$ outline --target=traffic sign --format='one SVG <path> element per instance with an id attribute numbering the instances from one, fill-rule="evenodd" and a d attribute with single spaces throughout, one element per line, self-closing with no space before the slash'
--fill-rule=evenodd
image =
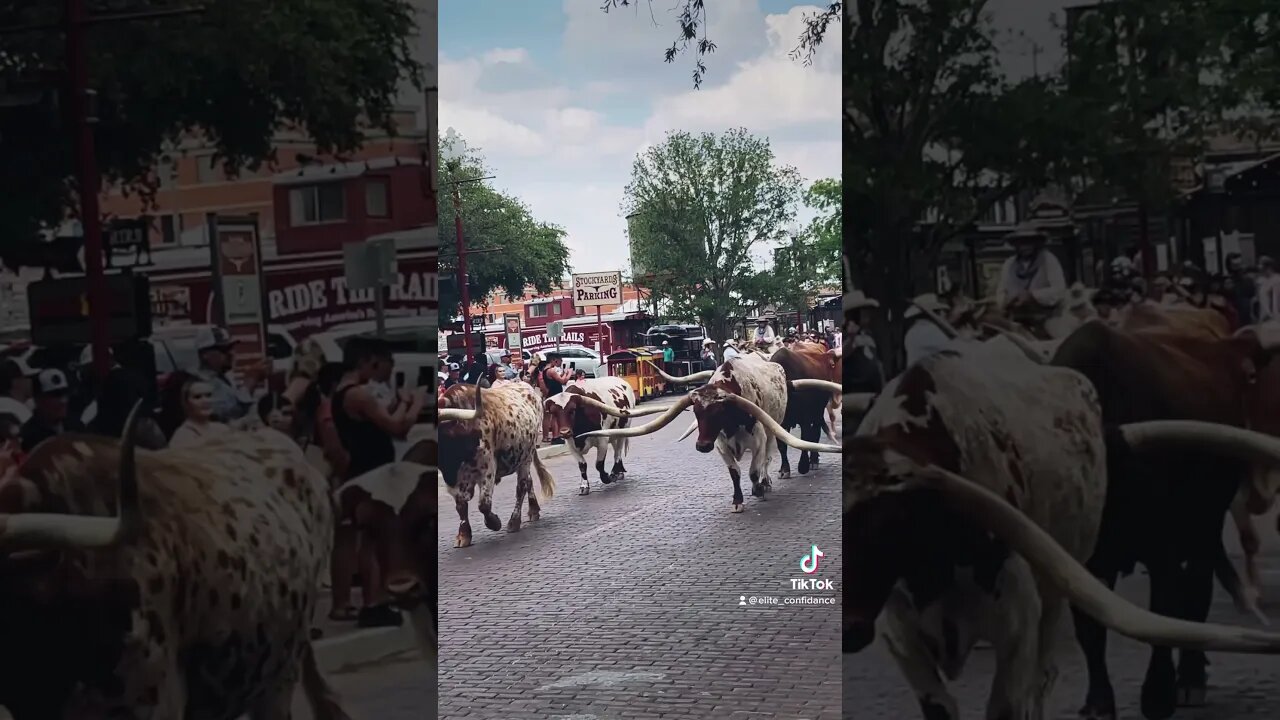
<path id="1" fill-rule="evenodd" d="M 464 352 L 465 336 L 459 332 L 446 337 L 446 350 L 451 353 L 460 353 Z M 473 333 L 470 337 L 471 350 L 476 354 L 484 352 L 486 348 L 485 336 L 483 334 Z"/>
<path id="2" fill-rule="evenodd" d="M 564 321 L 560 320 L 561 321 L 554 321 L 548 324 L 546 330 L 546 335 L 548 339 L 555 340 L 559 340 L 564 335 Z"/>

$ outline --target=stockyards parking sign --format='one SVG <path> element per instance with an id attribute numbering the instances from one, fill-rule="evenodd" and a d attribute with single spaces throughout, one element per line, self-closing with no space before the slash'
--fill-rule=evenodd
<path id="1" fill-rule="evenodd" d="M 595 307 L 621 304 L 621 273 L 617 271 L 575 274 L 572 277 L 573 285 L 573 302 L 575 307 Z"/>

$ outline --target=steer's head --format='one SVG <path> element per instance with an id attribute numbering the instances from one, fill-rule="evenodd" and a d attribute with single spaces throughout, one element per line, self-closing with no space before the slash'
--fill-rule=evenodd
<path id="1" fill-rule="evenodd" d="M 874 434 L 858 435 L 846 442 L 842 453 L 844 489 L 843 545 L 846 549 L 846 584 L 843 599 L 843 651 L 859 652 L 874 640 L 876 621 L 897 582 L 904 581 L 921 596 L 912 598 L 924 607 L 951 576 L 951 554 L 960 540 L 954 533 L 942 534 L 960 523 L 950 515 L 936 492 L 911 482 L 911 472 L 923 465 L 936 465 L 952 469 L 959 463 L 959 450 L 928 398 L 937 392 L 932 376 L 923 367 L 915 366 L 905 372 L 896 388 L 888 388 L 878 402 L 892 407 L 893 418 L 874 417 L 863 429 Z"/>
<path id="2" fill-rule="evenodd" d="M 708 453 L 712 451 L 715 441 L 720 435 L 731 436 L 742 428 L 749 428 L 757 421 L 737 406 L 727 400 L 732 395 L 741 395 L 741 386 L 726 374 L 691 392 L 690 396 L 697 424 L 697 437 L 695 447 L 699 452 Z"/>
<path id="3" fill-rule="evenodd" d="M 587 406 L 581 402 L 583 391 L 581 387 L 573 386 L 564 391 L 546 399 L 543 403 L 543 409 L 549 419 L 551 432 L 556 436 L 568 439 L 574 435 L 575 416 L 580 412 L 592 411 L 597 415 L 594 429 L 600 428 L 599 411 Z"/>
<path id="4" fill-rule="evenodd" d="M 458 483 L 459 474 L 464 465 L 473 464 L 481 448 L 483 432 L 479 421 L 482 411 L 482 389 L 478 386 L 456 384 L 445 391 L 438 401 L 439 413 L 437 428 L 438 438 L 442 451 L 439 457 L 439 471 L 448 489 L 453 492 Z"/>
<path id="5" fill-rule="evenodd" d="M 402 607 L 410 609 L 423 602 L 435 603 L 435 584 L 433 562 L 435 551 L 437 514 L 434 471 L 432 467 L 409 460 L 384 466 L 345 483 L 337 492 L 341 515 L 353 519 L 357 528 L 371 541 L 384 578 L 386 592 Z M 408 456 L 426 460 L 436 453 L 436 441 L 423 439 Z"/>

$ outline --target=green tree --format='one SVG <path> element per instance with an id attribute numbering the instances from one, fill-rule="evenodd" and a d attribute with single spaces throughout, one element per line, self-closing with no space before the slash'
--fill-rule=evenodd
<path id="1" fill-rule="evenodd" d="M 461 311 L 461 294 L 455 280 L 457 267 L 456 234 L 453 219 L 453 189 L 458 188 L 462 216 L 463 238 L 467 251 L 468 289 L 472 303 L 479 303 L 498 288 L 510 296 L 521 297 L 527 285 L 532 285 L 542 292 L 548 292 L 569 274 L 569 252 L 564 240 L 565 232 L 557 226 L 536 220 L 521 201 L 492 187 L 487 181 L 473 180 L 490 175 L 478 153 L 469 149 L 460 161 L 440 162 L 439 206 L 443 211 L 439 230 L 441 268 L 440 309 L 442 317 L 457 317 Z"/>
<path id="2" fill-rule="evenodd" d="M 842 181 L 837 177 L 815 181 L 805 193 L 804 203 L 818 212 L 805 231 L 812 247 L 812 259 L 814 263 L 810 270 L 819 284 L 839 286 L 844 272 L 840 260 L 843 244 L 843 198 Z"/>
<path id="3" fill-rule="evenodd" d="M 997 203 L 1071 173 L 1062 159 L 1071 158 L 1085 128 L 1057 77 L 1009 80 L 997 70 L 996 31 L 986 11 L 987 0 L 947 0 L 939 3 L 913 0 L 860 0 L 851 12 L 849 40 L 844 53 L 843 181 L 848 183 L 845 206 L 855 220 L 846 246 L 855 285 L 882 302 L 875 330 L 888 369 L 895 370 L 903 363 L 901 314 L 944 242 L 964 232 Z"/>
<path id="4" fill-rule="evenodd" d="M 409 0 L 223 0 L 205 4 L 203 13 L 92 26 L 87 30 L 90 86 L 97 91 L 96 156 L 104 183 L 121 183 L 129 192 L 150 195 L 158 184 L 152 170 L 166 142 L 198 129 L 215 144 L 219 156 L 234 170 L 272 161 L 272 135 L 282 127 L 296 126 L 312 138 L 322 154 L 350 152 L 362 144 L 365 127 L 391 128 L 392 115 L 402 78 L 421 86 L 421 69 L 411 54 L 420 32 Z M 0 54 L 0 88 L 33 90 L 35 103 L 0 110 L 0 243 L 32 239 L 42 225 L 60 222 L 78 203 L 74 181 L 72 128 L 64 114 L 66 90 L 57 83 L 66 76 L 63 35 L 57 30 L 4 35 L 5 48 Z M 0 6 L 0 28 L 61 22 L 62 3 L 6 3 Z M 192 4 L 176 0 L 88 1 L 89 14 L 188 7 Z"/>
<path id="5" fill-rule="evenodd" d="M 1139 235 L 1148 274 L 1155 272 L 1155 253 L 1150 251 L 1149 213 L 1164 214 L 1176 196 L 1172 174 L 1179 161 L 1194 166 L 1214 137 L 1232 135 L 1259 142 L 1275 138 L 1280 97 L 1276 82 L 1280 79 L 1280 27 L 1264 19 L 1275 4 L 1253 0 L 1125 0 L 1103 4 L 1077 16 L 1064 31 L 1070 58 L 1066 70 L 1068 90 L 1088 119 L 1089 133 L 1079 188 L 1090 195 L 1105 197 L 1121 195 L 1137 203 L 1139 210 Z"/>
<path id="6" fill-rule="evenodd" d="M 716 44 L 706 35 L 707 13 L 706 0 L 682 0 L 676 11 L 678 26 L 677 38 L 663 53 L 665 63 L 674 63 L 676 59 L 692 50 L 694 55 L 694 67 L 692 79 L 695 88 L 700 88 L 707 70 L 705 58 L 716 50 Z M 821 11 L 805 16 L 805 27 L 792 54 L 792 58 L 803 59 L 808 66 L 831 25 L 839 21 L 842 15 L 843 2 L 829 2 Z M 607 13 L 614 9 L 633 6 L 638 10 L 640 0 L 604 0 L 600 9 Z M 650 19 L 657 24 L 653 12 L 653 0 L 647 0 Z"/>
<path id="7" fill-rule="evenodd" d="M 665 278 L 656 289 L 676 318 L 701 320 L 713 337 L 722 342 L 728 335 L 730 318 L 742 306 L 762 300 L 745 294 L 757 287 L 751 251 L 783 239 L 785 227 L 793 220 L 802 182 L 794 168 L 777 165 L 768 141 L 749 134 L 744 128 L 719 134 L 671 132 L 662 144 L 651 148 L 636 158 L 623 203 L 624 214 L 631 215 L 632 259 L 646 273 Z"/>

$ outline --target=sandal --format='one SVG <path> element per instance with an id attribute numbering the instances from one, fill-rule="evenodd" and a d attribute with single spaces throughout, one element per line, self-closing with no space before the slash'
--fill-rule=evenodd
<path id="1" fill-rule="evenodd" d="M 329 620 L 337 622 L 347 622 L 356 621 L 359 617 L 359 611 L 354 606 L 348 606 L 341 609 L 335 609 L 331 610 L 328 616 Z"/>

